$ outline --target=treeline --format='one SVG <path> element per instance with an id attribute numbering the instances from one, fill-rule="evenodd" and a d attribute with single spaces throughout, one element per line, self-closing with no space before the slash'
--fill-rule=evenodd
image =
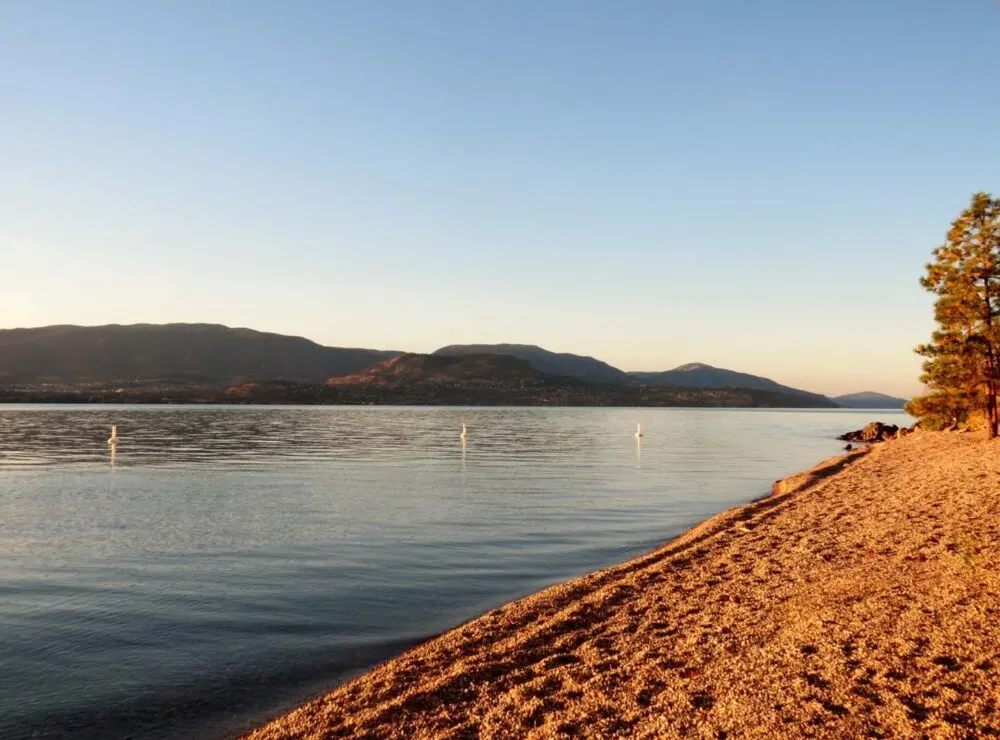
<path id="1" fill-rule="evenodd" d="M 929 342 L 918 347 L 915 352 L 925 357 L 921 379 L 928 392 L 906 405 L 907 412 L 919 418 L 927 428 L 939 429 L 963 425 L 970 428 L 986 427 L 991 438 L 998 435 L 997 387 L 1000 382 L 1000 200 L 980 191 L 973 196 L 970 204 L 953 223 L 944 244 L 935 249 L 920 284 L 936 295 L 935 318 L 938 325 Z"/>
<path id="2" fill-rule="evenodd" d="M 725 388 L 721 389 L 682 388 L 664 386 L 620 386 L 589 384 L 584 382 L 494 383 L 488 384 L 468 383 L 414 382 L 395 385 L 367 384 L 336 385 L 299 383 L 284 381 L 262 381 L 221 388 L 145 388 L 105 389 L 89 388 L 81 391 L 30 389 L 0 389 L 0 403 L 130 403 L 151 404 L 184 403 L 208 404 L 395 405 L 518 405 L 541 406 L 654 406 L 816 408 L 820 403 L 799 395 L 756 389 Z M 827 401 L 825 407 L 833 407 L 834 403 Z"/>

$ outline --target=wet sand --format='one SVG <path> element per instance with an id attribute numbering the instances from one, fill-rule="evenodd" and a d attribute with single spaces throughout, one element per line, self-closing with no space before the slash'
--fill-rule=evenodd
<path id="1" fill-rule="evenodd" d="M 1000 444 L 972 434 L 919 433 L 834 459 L 776 484 L 772 496 L 708 520 L 648 555 L 509 603 L 410 651 L 248 735 L 255 740 L 279 738 L 750 737 L 1000 737 Z"/>

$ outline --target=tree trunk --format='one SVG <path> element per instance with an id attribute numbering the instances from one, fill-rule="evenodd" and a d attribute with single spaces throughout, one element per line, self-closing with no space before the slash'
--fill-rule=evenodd
<path id="1" fill-rule="evenodd" d="M 998 420 L 997 397 L 997 383 L 992 379 L 988 384 L 987 389 L 988 395 L 987 404 L 987 408 L 989 423 L 989 435 L 991 439 L 998 437 Z"/>
<path id="2" fill-rule="evenodd" d="M 989 436 L 992 440 L 998 436 L 997 381 L 997 375 L 998 367 L 993 318 L 993 296 L 990 275 L 985 272 L 984 279 L 986 340 L 987 344 L 987 370 L 988 374 L 987 393 L 987 412 L 989 428 Z"/>
<path id="3" fill-rule="evenodd" d="M 989 437 L 992 439 L 998 437 L 998 409 L 997 402 L 996 359 L 992 350 L 988 354 L 988 366 L 989 378 L 987 384 L 987 412 L 989 427 Z"/>

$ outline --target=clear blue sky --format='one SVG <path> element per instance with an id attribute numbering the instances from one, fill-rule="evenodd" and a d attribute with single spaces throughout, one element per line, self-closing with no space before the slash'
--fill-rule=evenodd
<path id="1" fill-rule="evenodd" d="M 628 0 L 355 0 L 347 1 L 165 0 L 150 2 L 6 0 L 0 8 L 0 326 L 188 321 L 215 322 L 303 335 L 327 344 L 429 351 L 445 343 L 516 341 L 600 357 L 625 369 L 662 369 L 693 360 L 766 375 L 783 382 L 827 393 L 866 389 L 914 393 L 920 363 L 910 350 L 932 330 L 931 299 L 917 284 L 924 264 L 974 190 L 1000 191 L 1000 10 L 993 0 Z"/>

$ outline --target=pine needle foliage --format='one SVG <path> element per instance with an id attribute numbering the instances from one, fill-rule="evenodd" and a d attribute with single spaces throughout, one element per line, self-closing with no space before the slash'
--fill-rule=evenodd
<path id="1" fill-rule="evenodd" d="M 998 435 L 997 387 L 1000 382 L 1000 200 L 982 191 L 973 195 L 970 204 L 953 223 L 944 244 L 935 249 L 921 281 L 922 287 L 937 295 L 934 314 L 938 325 L 929 343 L 918 346 L 915 351 L 925 358 L 921 380 L 927 388 L 927 394 L 913 399 L 906 407 L 909 413 L 920 418 L 930 429 L 968 422 L 971 418 L 984 417 L 991 437 Z"/>

